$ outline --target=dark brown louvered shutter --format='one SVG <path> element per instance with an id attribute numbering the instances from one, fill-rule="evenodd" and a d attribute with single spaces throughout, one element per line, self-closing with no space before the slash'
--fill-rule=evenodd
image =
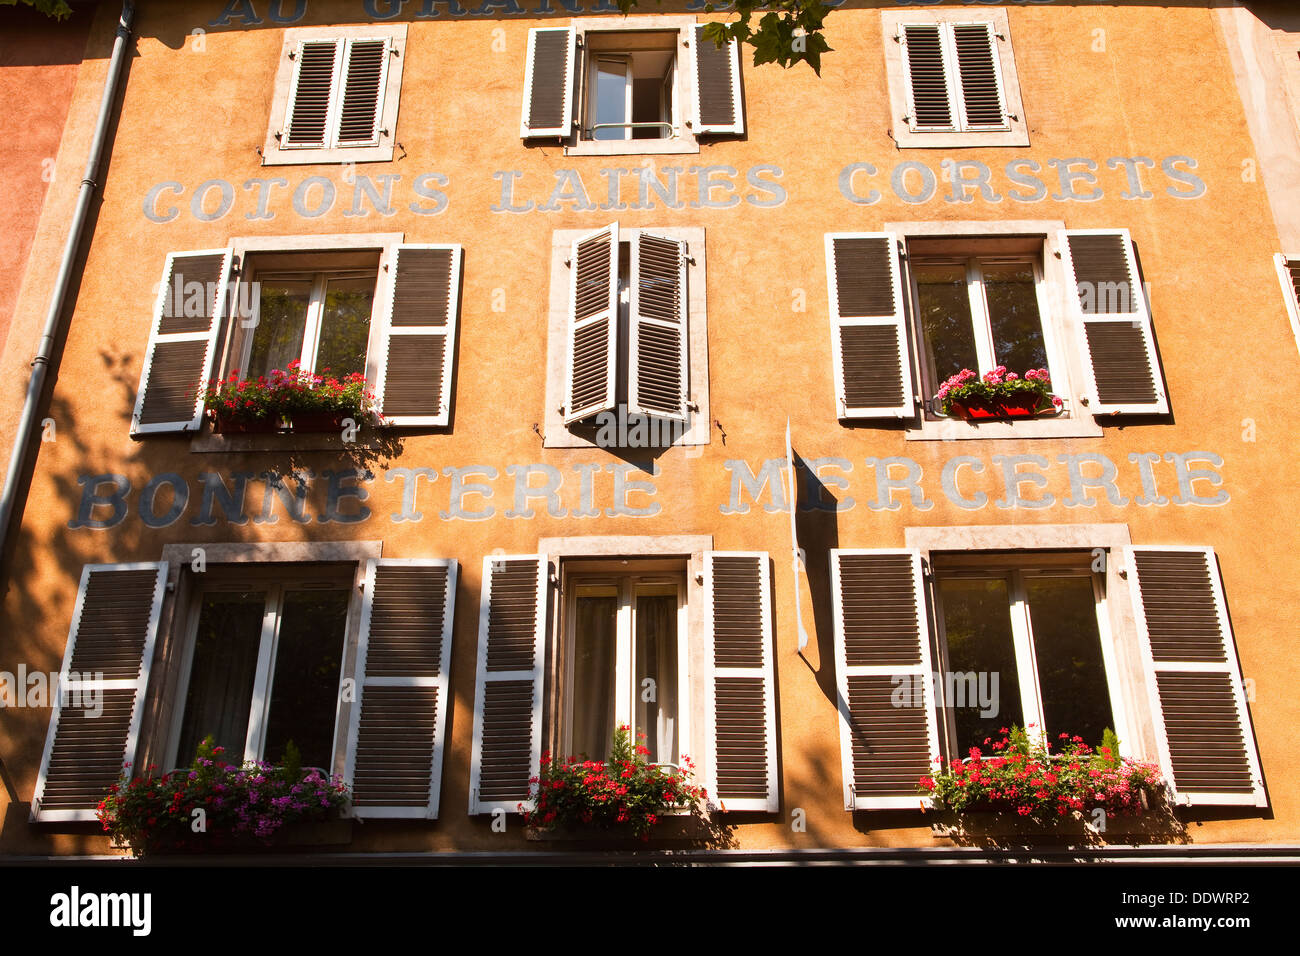
<path id="1" fill-rule="evenodd" d="M 382 39 L 352 40 L 348 43 L 343 71 L 342 102 L 340 107 L 338 132 L 334 146 L 358 146 L 379 145 L 379 124 L 389 53 L 389 41 Z"/>
<path id="2" fill-rule="evenodd" d="M 231 261 L 229 249 L 170 253 L 164 266 L 132 421 L 131 436 L 199 429 L 203 411 L 202 393 L 209 378 L 227 303 Z"/>
<path id="3" fill-rule="evenodd" d="M 600 412 L 613 410 L 616 403 L 616 391 L 618 326 L 619 228 L 616 222 L 599 231 L 573 241 L 569 262 L 570 276 L 569 327 L 567 337 L 565 406 L 563 412 L 566 424 L 586 419 Z"/>
<path id="4" fill-rule="evenodd" d="M 1196 805 L 1268 805 L 1236 651 L 1214 551 L 1207 548 L 1131 548 L 1126 549 L 1129 577 L 1149 679 L 1149 687 L 1163 769 L 1179 802 Z"/>
<path id="5" fill-rule="evenodd" d="M 567 137 L 573 131 L 573 91 L 577 51 L 575 31 L 571 28 L 534 28 L 529 31 L 520 137 Z"/>
<path id="6" fill-rule="evenodd" d="M 1294 257 L 1279 253 L 1275 256 L 1275 260 L 1283 290 L 1292 330 L 1298 344 L 1300 344 L 1300 257 Z"/>
<path id="7" fill-rule="evenodd" d="M 549 598 L 549 564 L 542 555 L 496 555 L 485 558 L 480 612 L 469 813 L 489 813 L 500 808 L 511 813 L 530 798 L 530 779 L 539 772 L 541 751 L 543 678 Z"/>
<path id="8" fill-rule="evenodd" d="M 694 34 L 696 73 L 697 125 L 695 132 L 701 134 L 741 135 L 744 131 L 744 120 L 741 96 L 739 50 L 735 41 L 730 41 L 720 48 L 711 40 L 704 37 L 704 25 L 696 25 Z"/>
<path id="9" fill-rule="evenodd" d="M 301 42 L 295 52 L 297 62 L 288 108 L 288 117 L 282 145 L 286 147 L 324 147 L 329 145 L 330 125 L 336 81 L 338 56 L 340 52 L 338 41 Z"/>
<path id="10" fill-rule="evenodd" d="M 938 717 L 931 676 L 930 634 L 925 600 L 920 553 L 914 550 L 836 550 L 831 551 L 833 609 L 845 809 L 919 808 L 923 802 L 917 786 L 921 777 L 932 772 L 938 752 Z"/>
<path id="11" fill-rule="evenodd" d="M 910 353 L 905 323 L 897 238 L 894 233 L 844 233 L 826 235 L 828 289 L 838 418 L 912 417 L 914 410 Z"/>
<path id="12" fill-rule="evenodd" d="M 59 696 L 52 700 L 53 711 L 32 804 L 32 820 L 41 822 L 95 820 L 97 804 L 121 777 L 125 763 L 133 766 L 167 574 L 166 562 L 84 566 L 59 680 Z"/>
<path id="13" fill-rule="evenodd" d="M 911 129 L 931 131 L 955 130 L 952 90 L 945 60 L 943 36 L 939 25 L 929 24 L 912 24 L 902 28 L 908 83 L 910 115 L 908 119 Z"/>
<path id="14" fill-rule="evenodd" d="M 1006 128 L 1006 118 L 1000 82 L 996 48 L 992 25 L 987 23 L 953 25 L 953 31 L 964 129 L 989 129 Z"/>
<path id="15" fill-rule="evenodd" d="M 689 390 L 688 379 L 687 248 L 686 241 L 637 232 L 631 243 L 631 262 L 629 412 L 685 422 Z"/>
<path id="16" fill-rule="evenodd" d="M 1069 283 L 1074 292 L 1070 300 L 1077 308 L 1083 336 L 1082 346 L 1091 381 L 1089 411 L 1094 415 L 1127 414 L 1164 414 L 1169 411 L 1146 298 L 1140 279 L 1133 244 L 1127 230 L 1065 230 L 1058 237 Z"/>
<path id="17" fill-rule="evenodd" d="M 448 685 L 458 564 L 453 560 L 417 559 L 375 559 L 368 562 L 366 574 L 345 775 L 352 787 L 354 808 L 358 817 L 387 818 L 437 818 L 448 700 Z"/>
<path id="18" fill-rule="evenodd" d="M 386 424 L 401 426 L 444 426 L 449 423 L 462 251 L 459 245 L 424 245 L 408 244 L 395 247 L 385 340 L 381 356 L 377 399 Z"/>
<path id="19" fill-rule="evenodd" d="M 713 733 L 714 741 L 713 796 L 725 811 L 779 811 L 778 770 L 775 709 L 775 682 L 770 561 L 766 552 L 705 552 L 705 587 L 708 596 L 713 659 Z"/>

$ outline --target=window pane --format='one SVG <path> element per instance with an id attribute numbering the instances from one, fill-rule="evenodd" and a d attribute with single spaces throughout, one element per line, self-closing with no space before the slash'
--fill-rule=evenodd
<path id="1" fill-rule="evenodd" d="M 283 760 L 285 746 L 291 739 L 300 750 L 303 765 L 332 770 L 333 734 L 349 594 L 346 589 L 286 591 L 281 616 L 263 759 L 276 764 Z"/>
<path id="2" fill-rule="evenodd" d="M 933 264 L 919 263 L 913 266 L 917 284 L 920 324 L 936 386 L 964 368 L 980 371 L 972 325 L 965 266 L 961 264 Z"/>
<path id="3" fill-rule="evenodd" d="M 623 59 L 598 58 L 595 62 L 594 114 L 592 125 L 628 122 L 627 110 L 628 64 Z M 612 127 L 594 130 L 592 138 L 598 140 L 622 140 L 628 138 L 627 128 Z"/>
<path id="4" fill-rule="evenodd" d="M 636 597 L 635 640 L 636 667 L 635 676 L 635 716 L 633 732 L 646 734 L 645 745 L 650 751 L 649 761 L 657 763 L 676 763 L 678 759 L 678 710 L 677 599 L 675 594 L 643 594 Z"/>
<path id="5" fill-rule="evenodd" d="M 1008 586 L 1005 579 L 971 579 L 947 578 L 940 581 L 939 589 L 946 634 L 951 680 L 948 704 L 955 707 L 958 754 L 964 756 L 973 745 L 988 753 L 984 738 L 1000 738 L 1000 727 L 1024 726 L 1010 617 Z M 992 712 L 992 716 L 981 716 L 981 711 Z"/>
<path id="6" fill-rule="evenodd" d="M 224 747 L 228 761 L 238 764 L 243 762 L 265 603 L 265 594 L 254 591 L 206 594 L 201 603 L 177 759 L 179 765 L 189 765 L 200 742 L 210 734 L 218 745 Z"/>
<path id="7" fill-rule="evenodd" d="M 260 288 L 258 321 L 254 330 L 249 362 L 245 378 L 255 378 L 269 374 L 272 369 L 285 369 L 291 361 L 301 359 L 306 318 L 312 285 L 312 280 L 287 280 L 266 279 L 259 280 Z"/>
<path id="8" fill-rule="evenodd" d="M 1114 726 L 1103 661 L 1092 580 L 1086 576 L 1067 577 L 1026 577 L 1026 584 L 1047 732 L 1055 745 L 1059 733 L 1081 736 L 1090 746 L 1100 745 L 1103 728 Z"/>
<path id="9" fill-rule="evenodd" d="M 585 754 L 591 759 L 602 760 L 608 755 L 614 731 L 616 629 L 617 597 L 611 596 L 580 596 L 576 600 L 573 659 L 573 690 L 570 729 L 570 747 L 574 754 Z"/>
<path id="10" fill-rule="evenodd" d="M 340 378 L 355 372 L 364 373 L 375 282 L 372 277 L 330 279 L 327 284 L 315 369 L 318 373 Z"/>
<path id="11" fill-rule="evenodd" d="M 1033 267 L 1028 263 L 983 264 L 986 303 L 988 307 L 996 362 L 1021 376 L 1029 369 L 1046 368 L 1048 363 L 1036 293 Z"/>

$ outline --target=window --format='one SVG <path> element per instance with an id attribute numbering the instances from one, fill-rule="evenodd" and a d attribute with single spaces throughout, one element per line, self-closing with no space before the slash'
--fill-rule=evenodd
<path id="1" fill-rule="evenodd" d="M 274 94 L 266 144 L 263 154 L 263 165 L 387 161 L 392 157 L 406 35 L 406 25 L 373 25 L 361 27 L 338 27 L 286 30 Z"/>
<path id="2" fill-rule="evenodd" d="M 388 426 L 444 426 L 450 424 L 462 250 L 458 245 L 404 244 L 400 233 L 234 240 L 228 249 L 171 253 L 165 262 L 132 423 L 132 437 L 169 432 L 199 432 L 203 421 L 203 384 L 237 370 L 243 378 L 256 377 L 297 360 L 303 368 L 339 377 L 363 371 Z"/>
<path id="3" fill-rule="evenodd" d="M 844 420 L 900 418 L 911 421 L 905 436 L 912 439 L 1080 437 L 1101 435 L 1099 423 L 1118 415 L 1164 415 L 1168 409 L 1151 320 L 1131 238 L 1125 230 L 1065 230 L 1062 223 L 1017 221 L 1005 223 L 886 223 L 885 233 L 828 233 L 826 243 L 837 417 Z M 1054 393 L 1063 401 L 1058 412 L 1014 421 L 969 422 L 943 416 L 936 393 L 942 382 L 965 367 L 982 374 L 1000 365 L 1021 376 L 1030 368 L 1047 368 Z"/>
<path id="4" fill-rule="evenodd" d="M 572 27 L 531 29 L 526 65 L 521 138 L 555 137 L 564 141 L 568 155 L 590 155 L 699 152 L 698 135 L 741 135 L 744 131 L 738 53 L 734 42 L 720 49 L 702 37 L 701 28 L 691 16 L 642 16 L 612 29 L 609 20 L 575 18 Z"/>
<path id="5" fill-rule="evenodd" d="M 575 230 L 556 231 L 553 246 L 545 445 L 549 447 L 665 447 L 709 442 L 704 230 L 699 228 L 622 229 L 615 223 L 594 233 Z"/>
<path id="6" fill-rule="evenodd" d="M 1284 299 L 1297 345 L 1300 348 L 1300 255 L 1290 256 L 1278 253 L 1275 260 L 1284 295 Z"/>
<path id="7" fill-rule="evenodd" d="M 887 11 L 882 14 L 894 139 L 900 147 L 1029 146 L 1005 10 L 963 12 L 922 11 Z"/>

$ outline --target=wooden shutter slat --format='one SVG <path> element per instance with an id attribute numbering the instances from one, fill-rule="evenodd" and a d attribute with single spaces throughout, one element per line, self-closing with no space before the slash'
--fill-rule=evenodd
<path id="1" fill-rule="evenodd" d="M 1193 805 L 1268 805 L 1235 646 L 1214 550 L 1190 547 L 1127 547 L 1125 552 L 1162 768 L 1177 802 Z"/>
<path id="2" fill-rule="evenodd" d="M 704 580 L 712 646 L 713 677 L 711 687 L 714 752 L 711 791 L 724 810 L 778 812 L 779 801 L 775 706 L 776 697 L 770 561 L 767 552 L 705 552 Z"/>
<path id="3" fill-rule="evenodd" d="M 914 414 L 914 395 L 903 299 L 897 237 L 894 233 L 832 233 L 825 238 L 837 412 L 839 418 L 887 418 L 910 417 Z"/>
<path id="4" fill-rule="evenodd" d="M 631 268 L 629 412 L 682 422 L 686 422 L 688 393 L 687 247 L 685 242 L 638 231 L 631 241 Z"/>
<path id="5" fill-rule="evenodd" d="M 1072 294 L 1068 297 L 1081 325 L 1081 345 L 1090 379 L 1090 412 L 1095 415 L 1126 414 L 1165 414 L 1169 411 L 1148 306 L 1140 278 L 1134 247 L 1127 230 L 1064 230 L 1058 240 Z"/>
<path id="6" fill-rule="evenodd" d="M 147 689 L 167 575 L 166 562 L 84 566 L 59 678 L 60 693 L 55 700 L 32 804 L 31 820 L 42 822 L 95 821 L 97 805 L 110 787 L 121 779 L 125 763 L 134 764 L 145 694 Z M 85 693 L 97 695 L 98 707 L 89 706 Z"/>
<path id="7" fill-rule="evenodd" d="M 543 677 L 549 604 L 549 562 L 541 555 L 491 555 L 484 559 L 480 611 L 469 807 L 471 814 L 489 813 L 499 809 L 513 813 L 530 798 L 530 779 L 540 771 Z"/>
<path id="8" fill-rule="evenodd" d="M 399 426 L 447 426 L 450 416 L 462 251 L 460 245 L 406 244 L 396 246 L 388 289 L 384 331 L 377 368 L 376 399 L 387 424 Z"/>
<path id="9" fill-rule="evenodd" d="M 921 777 L 934 771 L 938 754 L 938 716 L 931 683 L 930 633 L 919 550 L 831 550 L 833 614 L 845 807 L 850 810 L 921 807 L 923 798 L 916 787 Z M 899 677 L 907 677 L 908 706 L 896 706 L 894 696 L 900 691 Z"/>
<path id="10" fill-rule="evenodd" d="M 569 267 L 571 271 L 569 328 L 567 337 L 565 423 L 570 424 L 604 411 L 612 411 L 616 403 L 619 273 L 619 226 L 615 222 L 600 231 L 577 239 L 572 243 Z"/>
<path id="11" fill-rule="evenodd" d="M 575 30 L 566 28 L 534 28 L 529 31 L 521 123 L 521 138 L 550 136 L 565 137 L 571 135 L 573 124 L 573 91 L 577 51 Z"/>
<path id="12" fill-rule="evenodd" d="M 729 41 L 720 48 L 712 41 L 704 37 L 704 24 L 695 26 L 694 40 L 697 134 L 726 135 L 741 135 L 745 131 L 741 91 L 739 50 L 735 40 Z"/>
<path id="13" fill-rule="evenodd" d="M 438 815 L 458 563 L 450 559 L 373 559 L 367 562 L 354 682 L 356 696 L 350 711 L 345 776 L 352 788 L 355 812 L 358 817 L 435 819 Z"/>
<path id="14" fill-rule="evenodd" d="M 296 52 L 297 61 L 287 114 L 288 118 L 284 141 L 288 147 L 323 147 L 327 145 L 333 96 L 335 88 L 336 64 L 339 50 L 337 41 L 315 41 L 300 43 Z"/>
<path id="15" fill-rule="evenodd" d="M 131 435 L 197 430 L 202 422 L 204 388 L 210 376 L 227 305 L 232 256 L 228 249 L 170 253 L 165 262 L 132 419 Z"/>

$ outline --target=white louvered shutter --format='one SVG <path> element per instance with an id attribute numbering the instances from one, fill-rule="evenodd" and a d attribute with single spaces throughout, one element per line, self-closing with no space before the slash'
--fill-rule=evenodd
<path id="1" fill-rule="evenodd" d="M 951 24 L 951 49 L 959 94 L 957 101 L 960 113 L 960 124 L 963 131 L 1009 129 L 995 34 L 991 23 Z"/>
<path id="2" fill-rule="evenodd" d="M 688 373 L 687 246 L 685 241 L 637 231 L 631 240 L 630 304 L 629 413 L 686 422 L 689 390 Z"/>
<path id="3" fill-rule="evenodd" d="M 31 820 L 39 822 L 96 821 L 96 809 L 108 789 L 122 778 L 124 765 L 134 763 L 167 574 L 165 561 L 84 566 L 59 678 L 59 695 L 55 700 L 32 803 Z"/>
<path id="4" fill-rule="evenodd" d="M 324 148 L 330 145 L 335 117 L 338 111 L 338 76 L 345 49 L 343 41 L 301 41 L 292 54 L 296 61 L 286 114 L 285 127 L 281 135 L 281 148 Z"/>
<path id="5" fill-rule="evenodd" d="M 376 383 L 376 399 L 386 424 L 401 426 L 445 426 L 449 423 L 458 314 L 462 251 L 460 245 L 407 244 L 396 247 L 391 269 L 383 339 L 371 374 Z"/>
<path id="6" fill-rule="evenodd" d="M 1291 256 L 1278 253 L 1275 257 L 1275 262 L 1282 287 L 1292 330 L 1298 346 L 1300 346 L 1300 256 Z"/>
<path id="7" fill-rule="evenodd" d="M 1138 626 L 1162 769 L 1179 803 L 1194 805 L 1268 805 L 1216 556 L 1210 547 L 1125 547 L 1125 557 Z"/>
<path id="8" fill-rule="evenodd" d="M 745 130 L 738 44 L 733 39 L 720 48 L 712 41 L 703 36 L 704 25 L 696 25 L 694 35 L 696 134 L 742 135 Z"/>
<path id="9" fill-rule="evenodd" d="M 937 707 L 931 675 L 930 634 L 920 553 L 915 550 L 872 549 L 868 550 L 835 549 L 831 551 L 832 592 L 837 698 L 840 726 L 845 808 L 850 810 L 920 808 L 925 798 L 918 788 L 919 779 L 935 771 L 939 752 Z"/>
<path id="10" fill-rule="evenodd" d="M 599 412 L 615 410 L 616 400 L 619 293 L 619 226 L 614 223 L 599 231 L 573 241 L 570 254 L 570 297 L 567 338 L 565 403 L 563 413 L 566 424 L 587 418 Z"/>
<path id="11" fill-rule="evenodd" d="M 337 129 L 334 145 L 342 147 L 379 146 L 381 135 L 380 122 L 392 46 L 392 41 L 387 38 L 359 38 L 348 41 L 341 69 L 342 82 Z"/>
<path id="12" fill-rule="evenodd" d="M 570 136 L 573 128 L 573 97 L 577 50 L 576 33 L 571 27 L 555 28 L 534 28 L 529 31 L 521 122 L 521 138 Z"/>
<path id="13" fill-rule="evenodd" d="M 164 267 L 132 420 L 131 435 L 197 430 L 201 425 L 204 407 L 203 396 L 215 359 L 215 353 L 227 305 L 232 256 L 229 249 L 169 253 Z"/>
<path id="14" fill-rule="evenodd" d="M 899 39 L 903 47 L 904 72 L 907 80 L 908 123 L 913 131 L 957 131 L 955 107 L 958 97 L 954 74 L 947 68 L 946 39 L 940 24 L 905 24 L 900 29 Z"/>
<path id="15" fill-rule="evenodd" d="M 1089 378 L 1089 411 L 1093 416 L 1131 414 L 1168 414 L 1169 407 L 1155 344 L 1151 317 L 1136 261 L 1134 245 L 1127 230 L 1066 230 L 1059 232 L 1058 240 L 1069 288 L 1067 297 L 1080 322 L 1082 354 Z"/>
<path id="16" fill-rule="evenodd" d="M 345 777 L 352 789 L 355 815 L 365 818 L 437 818 L 447 712 L 451 704 L 448 687 L 458 564 L 453 560 L 417 559 L 371 559 L 367 564 L 347 749 Z"/>
<path id="17" fill-rule="evenodd" d="M 713 661 L 711 718 L 714 750 L 709 789 L 711 797 L 726 811 L 779 811 L 777 742 L 776 738 L 774 644 L 770 563 L 767 552 L 705 552 L 704 586 L 707 598 Z"/>
<path id="18" fill-rule="evenodd" d="M 906 326 L 897 234 L 889 233 L 827 233 L 825 241 L 837 413 L 838 418 L 910 418 L 915 414 L 910 353 Z"/>
<path id="19" fill-rule="evenodd" d="M 485 558 L 480 608 L 469 804 L 470 814 L 490 813 L 499 808 L 512 813 L 531 798 L 531 780 L 540 770 L 544 668 L 549 601 L 549 562 L 541 555 L 492 555 Z"/>

